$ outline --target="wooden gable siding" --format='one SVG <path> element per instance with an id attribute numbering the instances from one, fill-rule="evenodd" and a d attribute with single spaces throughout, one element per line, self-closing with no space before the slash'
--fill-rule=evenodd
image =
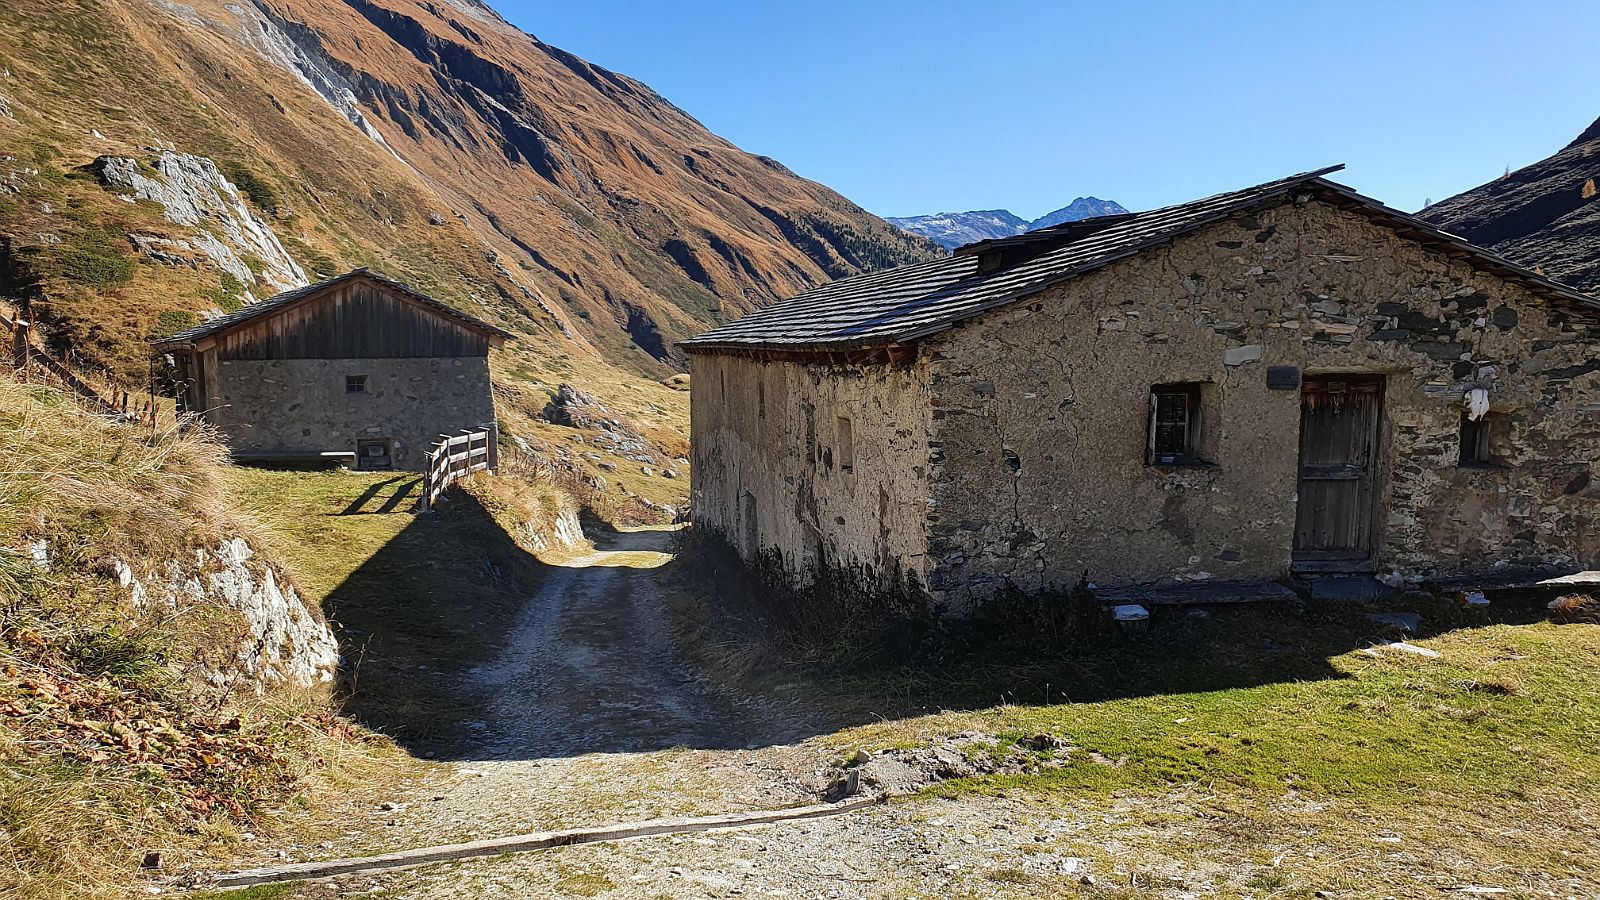
<path id="1" fill-rule="evenodd" d="M 355 281 L 219 336 L 216 348 L 220 360 L 396 358 L 431 357 L 482 357 L 488 354 L 488 337 L 369 282 Z"/>

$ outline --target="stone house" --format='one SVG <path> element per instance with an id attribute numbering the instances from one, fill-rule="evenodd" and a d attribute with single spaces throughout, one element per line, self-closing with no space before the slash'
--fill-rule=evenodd
<path id="1" fill-rule="evenodd" d="M 1009 584 L 1028 592 L 1068 589 L 1083 579 L 1131 597 L 1263 589 L 1297 572 L 1375 573 L 1422 577 L 1587 568 L 1600 563 L 1600 487 L 1594 472 L 1600 436 L 1600 303 L 1324 178 L 1338 166 L 1155 211 L 1098 218 L 958 248 L 954 256 L 828 284 L 685 342 L 692 357 L 693 517 L 697 528 L 721 536 L 750 558 L 765 554 L 802 583 L 827 566 L 883 588 L 905 584 L 956 610 Z"/>
<path id="2" fill-rule="evenodd" d="M 324 458 L 353 462 L 357 468 L 421 470 L 426 453 L 441 434 L 480 428 L 495 421 L 487 354 L 512 335 L 402 284 L 362 268 L 309 286 L 288 291 L 153 343 L 157 352 L 173 356 L 179 412 L 215 426 L 239 460 L 291 461 Z"/>

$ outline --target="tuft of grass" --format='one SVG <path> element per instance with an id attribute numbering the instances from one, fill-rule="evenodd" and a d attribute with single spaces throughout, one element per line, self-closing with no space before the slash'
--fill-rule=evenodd
<path id="1" fill-rule="evenodd" d="M 276 192 L 270 184 L 241 162 L 229 161 L 221 166 L 222 171 L 233 184 L 260 210 L 269 214 L 277 211 L 279 200 Z"/>
<path id="2" fill-rule="evenodd" d="M 163 644 L 164 637 L 151 629 L 128 630 L 118 625 L 112 624 L 83 630 L 69 635 L 62 648 L 65 661 L 75 670 L 91 680 L 108 676 L 123 681 L 143 682 L 149 680 L 162 669 L 166 656 Z"/>
<path id="3" fill-rule="evenodd" d="M 126 246 L 126 236 L 111 228 L 90 226 L 78 228 L 68 233 L 64 241 L 39 255 L 42 259 L 39 265 L 46 277 L 52 275 L 90 289 L 109 290 L 126 284 L 134 277 L 135 263 L 122 248 Z"/>
<path id="4" fill-rule="evenodd" d="M 1571 623 L 1600 624 L 1600 600 L 1586 594 L 1570 594 L 1558 598 L 1549 605 L 1552 615 L 1558 622 Z"/>
<path id="5" fill-rule="evenodd" d="M 274 900 L 293 896 L 297 889 L 293 884 L 265 884 L 230 890 L 197 893 L 189 895 L 196 900 Z"/>
<path id="6" fill-rule="evenodd" d="M 563 894 L 585 897 L 594 897 L 616 888 L 617 884 L 600 873 L 572 871 L 563 874 L 555 883 L 556 890 Z"/>

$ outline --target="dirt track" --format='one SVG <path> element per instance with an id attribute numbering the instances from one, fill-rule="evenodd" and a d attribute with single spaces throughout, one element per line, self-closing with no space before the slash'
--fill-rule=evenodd
<path id="1" fill-rule="evenodd" d="M 288 859 L 333 858 L 550 829 L 603 825 L 663 816 L 712 814 L 814 803 L 829 780 L 838 750 L 808 727 L 803 707 L 770 698 L 731 696 L 686 662 L 674 644 L 653 570 L 670 562 L 668 532 L 647 530 L 604 536 L 595 552 L 563 562 L 530 601 L 499 657 L 469 673 L 475 688 L 491 693 L 486 719 L 471 723 L 402 795 L 355 810 L 356 821 L 341 836 L 313 850 L 291 849 Z M 361 895 L 436 898 L 519 896 L 692 897 L 721 896 L 859 897 L 945 895 L 971 883 L 983 897 L 1011 890 L 984 874 L 1020 872 L 1063 878 L 1077 871 L 1078 861 L 1028 845 L 1081 825 L 1061 822 L 1023 804 L 966 801 L 895 804 L 837 818 L 705 835 L 669 836 L 546 851 L 303 885 L 300 896 Z"/>

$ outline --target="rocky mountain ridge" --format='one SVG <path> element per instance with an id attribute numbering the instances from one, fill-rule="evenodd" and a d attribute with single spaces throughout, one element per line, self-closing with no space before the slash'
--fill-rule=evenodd
<path id="1" fill-rule="evenodd" d="M 1070 204 L 1029 222 L 1004 209 L 941 213 L 908 217 L 890 217 L 885 220 L 899 229 L 933 240 L 948 250 L 977 241 L 1010 236 L 1086 218 L 1128 212 L 1121 204 L 1092 197 L 1078 197 Z"/>
<path id="2" fill-rule="evenodd" d="M 1552 156 L 1428 207 L 1417 216 L 1528 267 L 1537 268 L 1550 277 L 1591 293 L 1600 291 L 1600 149 L 1600 118 L 1570 143 Z"/>
<path id="3" fill-rule="evenodd" d="M 672 343 L 714 323 L 828 280 L 930 257 L 936 246 L 895 229 L 825 187 L 797 176 L 775 161 L 740 151 L 638 81 L 590 64 L 513 27 L 487 6 L 466 0 L 187 0 L 17 0 L 0 11 L 0 293 L 28 300 L 59 342 L 134 379 L 143 370 L 142 343 L 149 334 L 341 269 L 368 264 L 523 333 L 533 355 L 659 378 L 679 367 Z"/>

